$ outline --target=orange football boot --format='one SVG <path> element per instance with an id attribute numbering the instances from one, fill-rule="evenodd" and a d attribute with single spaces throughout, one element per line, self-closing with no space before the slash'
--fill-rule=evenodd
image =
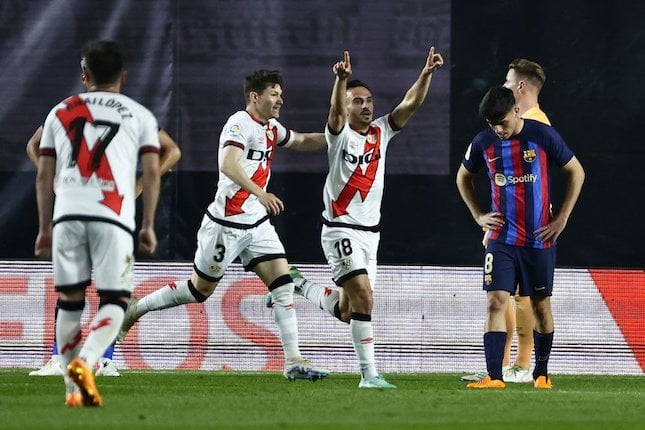
<path id="1" fill-rule="evenodd" d="M 553 387 L 552 382 L 549 377 L 543 376 L 539 376 L 533 383 L 534 387 L 540 389 L 552 389 Z"/>
<path id="2" fill-rule="evenodd" d="M 484 379 L 474 382 L 467 384 L 467 388 L 490 389 L 504 389 L 506 385 L 502 380 L 492 380 L 488 374 Z"/>
<path id="3" fill-rule="evenodd" d="M 75 408 L 82 407 L 82 397 L 80 393 L 76 392 L 71 392 L 73 393 L 68 393 L 66 394 L 65 405 L 69 407 Z"/>
<path id="4" fill-rule="evenodd" d="M 92 372 L 82 359 L 76 357 L 67 367 L 67 374 L 73 381 L 79 387 L 83 405 L 94 407 L 103 405 L 103 401 L 95 384 L 94 375 Z"/>

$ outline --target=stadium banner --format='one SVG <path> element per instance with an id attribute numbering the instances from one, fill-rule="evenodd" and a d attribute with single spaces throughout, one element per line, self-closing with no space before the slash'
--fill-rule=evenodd
<path id="1" fill-rule="evenodd" d="M 481 286 L 481 269 L 463 267 L 399 266 L 380 266 L 376 285 L 373 316 L 378 368 L 384 372 L 469 372 L 485 369 L 482 341 L 486 302 Z M 124 343 L 117 345 L 114 360 L 119 369 L 250 371 L 280 371 L 284 361 L 277 330 L 265 301 L 266 288 L 255 275 L 234 264 L 229 269 L 212 296 L 205 302 L 147 314 L 133 327 Z M 639 270 L 556 269 L 553 304 L 556 332 L 549 368 L 552 373 L 643 375 L 645 370 L 645 271 Z M 3 261 L 0 267 L 0 367 L 37 368 L 50 358 L 54 334 L 54 313 L 56 302 L 51 265 L 43 262 Z M 303 356 L 335 372 L 358 372 L 358 366 L 350 339 L 349 328 L 297 295 L 295 299 Z M 177 263 L 137 263 L 134 272 L 134 296 L 140 297 L 170 282 L 190 277 L 192 262 Z M 309 280 L 334 289 L 327 265 L 302 264 L 298 267 Z M 85 330 L 99 303 L 94 289 L 89 287 L 83 321 Z"/>

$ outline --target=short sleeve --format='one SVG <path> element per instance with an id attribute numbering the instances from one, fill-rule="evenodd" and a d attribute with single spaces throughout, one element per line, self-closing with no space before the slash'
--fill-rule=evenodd
<path id="1" fill-rule="evenodd" d="M 141 154 L 149 152 L 159 152 L 160 148 L 158 129 L 158 124 L 156 119 L 152 113 L 148 111 L 146 111 L 142 118 L 141 129 L 139 140 L 139 153 Z"/>
<path id="2" fill-rule="evenodd" d="M 342 139 L 345 134 L 345 130 L 349 128 L 349 124 L 346 122 L 343 128 L 338 133 L 334 133 L 329 127 L 329 124 L 326 124 L 325 129 L 325 139 L 329 147 L 337 145 Z"/>
<path id="3" fill-rule="evenodd" d="M 549 158 L 555 162 L 557 166 L 561 167 L 565 165 L 573 158 L 574 154 L 563 139 L 555 129 L 550 126 L 547 130 L 547 137 L 545 141 L 545 150 Z"/>
<path id="4" fill-rule="evenodd" d="M 275 125 L 277 130 L 277 137 L 276 141 L 278 146 L 289 147 L 293 142 L 295 136 L 293 131 L 288 129 L 282 125 L 279 121 L 275 121 Z"/>
<path id="5" fill-rule="evenodd" d="M 231 145 L 244 149 L 247 144 L 247 139 L 243 132 L 243 124 L 238 115 L 234 115 L 227 122 L 224 127 L 221 134 L 220 139 L 220 146 L 225 147 Z"/>
<path id="6" fill-rule="evenodd" d="M 472 173 L 477 173 L 482 168 L 483 164 L 483 137 L 480 132 L 472 141 L 467 148 L 462 161 L 462 165 L 469 171 Z"/>
<path id="7" fill-rule="evenodd" d="M 43 126 L 43 130 L 39 146 L 39 155 L 52 156 L 56 157 L 55 142 L 55 134 L 54 130 L 56 123 L 57 119 L 52 111 L 47 117 Z"/>

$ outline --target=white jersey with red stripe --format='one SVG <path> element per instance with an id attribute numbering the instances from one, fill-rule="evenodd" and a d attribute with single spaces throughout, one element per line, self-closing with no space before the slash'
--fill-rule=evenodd
<path id="1" fill-rule="evenodd" d="M 323 194 L 324 204 L 323 218 L 328 222 L 367 227 L 376 227 L 380 221 L 385 169 L 385 155 L 390 139 L 399 132 L 393 125 L 389 114 L 373 120 L 365 134 L 352 129 L 347 122 L 339 134 L 334 134 L 326 127 L 325 134 L 328 147 L 329 170 L 326 180 Z"/>
<path id="2" fill-rule="evenodd" d="M 241 148 L 243 153 L 239 161 L 242 168 L 251 180 L 265 191 L 271 174 L 271 164 L 276 146 L 283 146 L 287 147 L 293 142 L 293 133 L 287 129 L 275 119 L 270 119 L 265 123 L 254 117 L 248 112 L 244 110 L 237 112 L 230 117 L 225 124 L 220 135 L 218 157 L 221 163 L 224 147 L 231 145 Z M 208 212 L 215 218 L 222 221 L 243 225 L 252 225 L 267 216 L 267 210 L 259 201 L 257 197 L 242 188 L 220 171 L 215 200 L 208 206 Z"/>
<path id="3" fill-rule="evenodd" d="M 56 156 L 55 201 L 53 219 L 54 223 L 66 220 L 93 220 L 111 222 L 133 232 L 135 227 L 135 188 L 136 170 L 139 154 L 147 152 L 160 152 L 157 121 L 149 110 L 129 97 L 119 93 L 97 91 L 84 93 L 67 98 L 52 109 L 46 118 L 40 145 L 40 155 Z"/>

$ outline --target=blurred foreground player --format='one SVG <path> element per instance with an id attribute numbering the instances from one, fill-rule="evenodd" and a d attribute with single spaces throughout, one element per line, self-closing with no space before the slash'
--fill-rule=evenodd
<path id="1" fill-rule="evenodd" d="M 584 169 L 555 129 L 536 121 L 521 118 L 512 90 L 502 87 L 494 87 L 487 92 L 480 105 L 480 116 L 488 122 L 490 128 L 478 134 L 468 148 L 457 174 L 457 184 L 460 194 L 478 225 L 491 231 L 485 251 L 483 288 L 487 293 L 487 318 L 485 326 L 484 343 L 488 375 L 483 380 L 469 383 L 468 388 L 504 388 L 502 365 L 506 335 L 505 313 L 509 298 L 519 283 L 519 295 L 530 297 L 536 322 L 534 336 L 536 365 L 532 375 L 535 388 L 551 388 L 552 384 L 546 371 L 553 340 L 554 327 L 550 299 L 552 293 L 555 262 L 556 240 L 565 227 L 579 195 L 584 179 Z M 562 207 L 553 218 L 550 208 L 550 166 L 553 162 L 563 169 L 568 181 Z M 475 198 L 474 179 L 477 172 L 486 165 L 491 180 L 492 212 L 482 211 Z"/>
<path id="2" fill-rule="evenodd" d="M 120 45 L 110 41 L 94 41 L 85 45 L 82 51 L 81 78 L 88 91 L 65 99 L 51 110 L 45 121 L 41 143 L 36 186 L 39 216 L 39 230 L 35 245 L 35 255 L 53 260 L 55 286 L 58 293 L 56 336 L 60 348 L 59 352 L 65 369 L 66 402 L 67 406 L 101 406 L 103 401 L 95 384 L 92 368 L 114 340 L 121 325 L 132 287 L 136 166 L 140 155 L 143 169 L 143 213 L 139 241 L 140 252 L 153 253 L 158 242 L 154 231 L 154 217 L 159 191 L 159 143 L 156 120 L 150 111 L 127 96 L 119 94 L 124 76 L 124 55 Z M 82 344 L 81 317 L 85 303 L 85 289 L 91 282 L 92 268 L 95 275 L 95 283 L 100 300 L 99 309 L 90 324 L 86 341 Z M 56 180 L 56 195 L 54 195 L 54 176 Z"/>

